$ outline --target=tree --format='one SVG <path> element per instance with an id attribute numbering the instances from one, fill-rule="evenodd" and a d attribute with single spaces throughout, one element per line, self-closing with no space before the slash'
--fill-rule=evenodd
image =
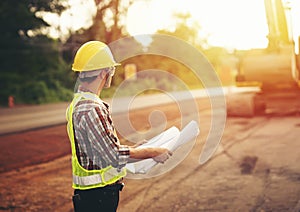
<path id="1" fill-rule="evenodd" d="M 176 23 L 174 28 L 172 29 L 162 29 L 157 31 L 157 33 L 162 34 L 171 35 L 183 40 L 198 49 L 203 50 L 208 45 L 207 42 L 207 38 L 205 37 L 199 37 L 199 32 L 201 31 L 201 27 L 198 22 L 197 22 L 191 18 L 193 17 L 188 13 L 183 14 L 181 13 L 176 13 L 175 12 L 174 17 Z"/>
<path id="2" fill-rule="evenodd" d="M 105 1 L 101 0 L 94 0 L 95 6 L 97 8 L 96 12 L 93 16 L 93 24 L 87 29 L 81 29 L 71 35 L 65 43 L 63 48 L 64 50 L 65 59 L 70 63 L 76 51 L 82 43 L 91 40 L 98 40 L 108 44 L 118 39 L 128 35 L 125 28 L 124 22 L 128 9 L 133 2 L 133 0 L 109 0 Z"/>
<path id="3" fill-rule="evenodd" d="M 228 58 L 229 54 L 227 50 L 222 47 L 218 47 L 210 46 L 207 41 L 209 36 L 203 37 L 199 37 L 199 33 L 201 30 L 199 23 L 195 22 L 192 18 L 190 14 L 175 13 L 174 15 L 176 22 L 175 28 L 173 30 L 167 29 L 163 29 L 158 31 L 158 33 L 173 36 L 183 40 L 202 52 L 214 68 L 220 76 L 225 74 L 221 72 L 219 67 L 223 65 L 221 64 L 224 62 L 224 58 Z M 152 46 L 159 45 L 161 49 L 163 44 L 152 43 Z M 185 57 L 192 57 L 192 55 L 188 56 L 185 51 Z M 188 77 L 192 77 L 187 75 L 186 75 Z M 180 52 L 180 49 L 177 51 Z"/>
<path id="4" fill-rule="evenodd" d="M 95 6 L 97 9 L 96 13 L 93 19 L 93 25 L 85 32 L 88 38 L 102 41 L 106 43 L 109 43 L 118 39 L 122 37 L 127 34 L 125 30 L 125 25 L 121 22 L 124 20 L 129 6 L 132 4 L 133 0 L 113 0 L 107 1 L 99 0 L 95 0 Z"/>
<path id="5" fill-rule="evenodd" d="M 0 34 L 0 55 L 1 59 L 0 82 L 0 104 L 6 104 L 9 95 L 14 95 L 16 102 L 33 103 L 37 103 L 48 102 L 56 100 L 67 99 L 57 94 L 67 93 L 65 89 L 70 82 L 62 80 L 66 66 L 59 54 L 57 42 L 42 34 L 42 30 L 49 25 L 34 14 L 39 11 L 48 11 L 58 13 L 62 12 L 64 7 L 60 0 L 43 0 L 39 1 L 33 0 L 2 0 L 0 3 L 0 24 L 2 31 Z M 57 92 L 63 90 L 65 92 Z"/>

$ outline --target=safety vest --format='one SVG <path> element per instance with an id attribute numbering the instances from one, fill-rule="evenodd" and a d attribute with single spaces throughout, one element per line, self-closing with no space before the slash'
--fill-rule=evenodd
<path id="1" fill-rule="evenodd" d="M 76 153 L 73 123 L 72 116 L 74 108 L 78 102 L 82 99 L 90 99 L 96 101 L 101 101 L 97 95 L 90 93 L 84 92 L 86 93 L 76 93 L 73 100 L 69 106 L 66 112 L 67 124 L 67 130 L 69 138 L 71 144 L 72 158 L 72 165 L 73 183 L 72 187 L 75 189 L 80 189 L 82 190 L 94 188 L 101 187 L 114 183 L 126 175 L 126 170 L 125 168 L 118 170 L 110 165 L 106 167 L 99 170 L 88 170 L 82 167 L 78 161 Z"/>

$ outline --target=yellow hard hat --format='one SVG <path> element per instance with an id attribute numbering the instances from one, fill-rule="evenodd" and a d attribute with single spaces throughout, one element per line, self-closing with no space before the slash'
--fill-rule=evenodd
<path id="1" fill-rule="evenodd" d="M 80 47 L 76 53 L 72 67 L 72 70 L 76 72 L 91 71 L 97 70 L 109 67 L 113 67 L 119 65 L 121 65 L 114 60 L 114 59 L 110 49 L 109 48 L 105 43 L 98 41 L 89 41 L 84 44 Z"/>

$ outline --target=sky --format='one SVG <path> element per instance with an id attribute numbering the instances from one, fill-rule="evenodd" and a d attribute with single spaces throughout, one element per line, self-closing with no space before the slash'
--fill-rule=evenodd
<path id="1" fill-rule="evenodd" d="M 173 16 L 174 12 L 186 13 L 190 13 L 193 21 L 198 22 L 201 27 L 201 33 L 208 36 L 208 41 L 210 45 L 217 46 L 221 46 L 231 49 L 240 49 L 263 48 L 267 46 L 267 38 L 268 30 L 265 13 L 264 0 L 173 0 L 135 0 L 127 12 L 126 27 L 128 32 L 132 35 L 155 33 L 158 29 L 171 28 L 175 25 Z M 63 33 L 67 33 L 72 28 L 73 30 L 92 23 L 90 15 L 95 11 L 92 0 L 88 1 L 76 0 L 69 0 L 72 7 L 68 12 L 63 13 L 60 18 L 53 14 L 46 17 L 50 20 L 59 20 L 55 22 Z M 294 39 L 300 35 L 300 0 L 283 0 L 290 2 Z M 295 39 L 297 44 L 298 39 Z"/>

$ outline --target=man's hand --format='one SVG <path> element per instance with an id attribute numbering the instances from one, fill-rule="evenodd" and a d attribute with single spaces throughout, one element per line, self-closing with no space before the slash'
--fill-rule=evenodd
<path id="1" fill-rule="evenodd" d="M 167 149 L 163 148 L 159 148 L 161 153 L 162 154 L 156 155 L 158 156 L 153 157 L 153 161 L 154 160 L 159 163 L 163 163 L 168 159 L 169 159 L 170 156 L 172 156 L 172 152 L 171 152 Z"/>

